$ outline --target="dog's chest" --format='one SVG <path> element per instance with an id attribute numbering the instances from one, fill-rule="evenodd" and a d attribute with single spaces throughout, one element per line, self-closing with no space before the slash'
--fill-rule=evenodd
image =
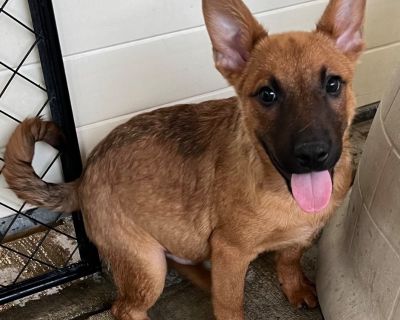
<path id="1" fill-rule="evenodd" d="M 314 238 L 325 223 L 327 218 L 325 214 L 315 215 L 307 214 L 299 210 L 293 203 L 292 199 L 286 199 L 286 201 L 271 201 L 270 197 L 257 208 L 256 207 L 257 225 L 255 228 L 259 233 L 260 244 L 264 250 L 275 250 L 294 245 L 308 245 Z"/>
<path id="2" fill-rule="evenodd" d="M 295 245 L 308 246 L 314 238 L 316 234 L 320 229 L 321 227 L 304 224 L 299 224 L 297 225 L 289 225 L 281 227 L 277 227 L 273 229 L 265 235 L 262 245 L 265 248 L 262 250 L 277 250 Z"/>

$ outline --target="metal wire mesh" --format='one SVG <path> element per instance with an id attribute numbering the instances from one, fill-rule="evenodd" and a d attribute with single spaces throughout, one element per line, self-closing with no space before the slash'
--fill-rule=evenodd
<path id="1" fill-rule="evenodd" d="M 15 294 L 16 284 L 24 281 L 28 282 L 36 277 L 49 273 L 61 271 L 70 266 L 81 263 L 84 258 L 79 255 L 81 247 L 87 245 L 81 241 L 86 239 L 81 235 L 83 228 L 80 221 L 68 215 L 52 213 L 42 209 L 31 208 L 27 203 L 14 199 L 9 200 L 12 193 L 3 187 L 0 192 L 9 195 L 8 199 L 0 194 L 0 209 L 6 210 L 10 214 L 0 215 L 0 296 L 7 296 L 7 291 L 13 289 L 14 299 L 20 295 Z M 42 116 L 48 119 L 50 114 L 49 106 L 56 97 L 46 89 L 43 79 L 43 74 L 40 63 L 35 63 L 35 67 L 40 69 L 41 76 L 39 80 L 23 70 L 29 59 L 34 62 L 34 55 L 40 42 L 45 40 L 42 34 L 36 33 L 33 26 L 17 17 L 7 9 L 12 0 L 5 0 L 0 7 L 0 19 L 16 28 L 20 28 L 19 32 L 28 33 L 31 37 L 21 37 L 30 43 L 18 46 L 23 52 L 15 53 L 16 57 L 20 56 L 19 61 L 7 61 L 2 56 L 2 45 L 0 36 L 0 74 L 4 74 L 0 80 L 6 76 L 9 78 L 0 82 L 0 112 L 1 122 L 0 141 L 5 141 L 7 137 L 20 122 L 27 116 Z M 40 98 L 27 100 L 32 102 L 30 109 L 24 106 L 24 112 L 19 112 L 19 105 L 9 105 L 19 103 L 18 99 L 7 99 L 7 93 L 19 88 L 24 88 L 29 91 L 29 95 L 35 92 Z M 46 180 L 46 175 L 57 166 L 61 156 L 60 152 L 55 152 L 47 164 L 39 175 Z M 0 144 L 0 182 L 5 184 L 2 172 L 5 164 L 3 156 L 4 152 Z M 23 96 L 24 92 L 17 92 L 17 95 Z M 77 226 L 80 233 L 78 237 L 76 234 Z M 47 1 L 47 5 L 51 6 L 51 1 Z M 75 272 L 75 277 L 79 276 L 79 272 Z M 20 83 L 13 88 L 13 83 Z M 52 282 L 55 276 L 51 276 Z"/>

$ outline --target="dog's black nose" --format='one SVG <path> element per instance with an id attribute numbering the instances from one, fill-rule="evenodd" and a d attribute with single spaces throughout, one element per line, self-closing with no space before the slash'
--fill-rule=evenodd
<path id="1" fill-rule="evenodd" d="M 295 146 L 294 154 L 299 165 L 304 168 L 311 169 L 321 169 L 321 168 L 328 158 L 329 154 L 329 145 L 324 142 L 308 142 L 306 143 L 301 143 Z"/>

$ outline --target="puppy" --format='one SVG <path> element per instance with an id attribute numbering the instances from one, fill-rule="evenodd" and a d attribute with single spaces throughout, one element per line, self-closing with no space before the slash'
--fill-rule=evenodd
<path id="1" fill-rule="evenodd" d="M 366 0 L 331 0 L 314 32 L 293 32 L 270 36 L 240 0 L 203 0 L 203 8 L 206 25 L 212 43 L 216 67 L 236 91 L 236 97 L 190 105 L 180 105 L 139 115 L 113 130 L 92 152 L 80 180 L 57 185 L 41 181 L 30 166 L 35 142 L 41 140 L 54 145 L 59 135 L 55 125 L 36 118 L 25 120 L 14 132 L 6 149 L 4 174 L 9 185 L 19 197 L 35 205 L 62 212 L 82 210 L 88 235 L 111 267 L 119 295 L 111 310 L 116 318 L 122 320 L 148 320 L 147 312 L 162 292 L 167 269 L 166 254 L 181 271 L 204 288 L 211 284 L 214 313 L 217 320 L 244 320 L 243 297 L 245 274 L 250 262 L 264 251 L 275 251 L 278 277 L 287 298 L 295 306 L 318 306 L 314 287 L 301 270 L 300 261 L 303 251 L 312 241 L 344 198 L 351 182 L 351 166 L 348 136 L 355 105 L 352 83 L 355 63 L 363 48 L 362 29 Z M 198 265 L 211 258 L 211 279 Z"/>

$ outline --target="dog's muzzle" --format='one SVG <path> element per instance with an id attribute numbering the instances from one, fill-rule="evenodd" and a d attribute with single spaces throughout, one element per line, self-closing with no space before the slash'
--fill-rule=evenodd
<path id="1" fill-rule="evenodd" d="M 309 213 L 318 213 L 327 207 L 331 198 L 333 187 L 333 168 L 316 171 L 304 169 L 302 173 L 290 173 L 283 169 L 278 160 L 270 150 L 265 142 L 261 138 L 260 140 L 262 145 L 269 158 L 274 166 L 284 179 L 288 187 L 288 188 L 296 202 L 303 211 Z M 307 163 L 311 161 L 324 161 L 327 159 L 326 152 L 317 146 L 314 150 L 310 150 L 311 145 L 307 145 L 307 154 L 304 158 L 310 159 Z"/>

